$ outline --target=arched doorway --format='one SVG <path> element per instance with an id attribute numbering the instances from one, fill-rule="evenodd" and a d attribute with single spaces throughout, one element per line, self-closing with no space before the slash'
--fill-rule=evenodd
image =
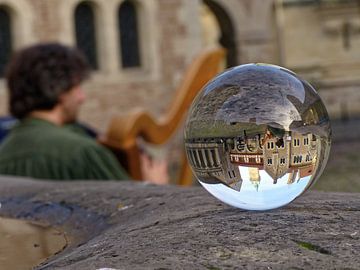
<path id="1" fill-rule="evenodd" d="M 234 66 L 238 64 L 237 51 L 235 33 L 234 27 L 231 19 L 224 8 L 219 5 L 219 4 L 212 0 L 203 0 L 203 2 L 209 9 L 215 17 L 217 21 L 219 29 L 220 30 L 218 43 L 227 50 L 227 62 L 226 67 L 230 67 Z"/>

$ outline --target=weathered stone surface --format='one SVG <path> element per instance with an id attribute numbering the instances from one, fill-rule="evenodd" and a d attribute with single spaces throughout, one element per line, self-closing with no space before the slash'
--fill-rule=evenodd
<path id="1" fill-rule="evenodd" d="M 310 192 L 284 208 L 266 212 L 254 212 L 244 211 L 222 204 L 200 187 L 186 188 L 171 186 L 155 186 L 132 182 L 50 182 L 11 178 L 0 178 L 0 185 L 0 215 L 44 220 L 61 227 L 75 238 L 68 248 L 42 265 L 38 269 L 97 269 L 105 267 L 119 269 L 360 269 L 360 193 L 332 193 Z"/>

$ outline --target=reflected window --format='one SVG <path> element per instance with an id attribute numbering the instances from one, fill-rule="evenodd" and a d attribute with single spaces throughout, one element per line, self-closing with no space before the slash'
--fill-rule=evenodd
<path id="1" fill-rule="evenodd" d="M 200 166 L 201 168 L 205 168 L 206 166 L 205 162 L 203 158 L 202 151 L 201 150 L 197 150 L 199 155 L 200 161 Z"/>
<path id="2" fill-rule="evenodd" d="M 228 171 L 228 174 L 230 178 L 236 177 L 235 176 L 235 172 L 233 171 Z"/>
<path id="3" fill-rule="evenodd" d="M 96 40 L 95 13 L 91 4 L 87 2 L 82 2 L 76 7 L 75 12 L 75 24 L 76 44 L 79 49 L 83 51 L 89 63 L 93 69 L 98 69 L 97 49 Z"/>
<path id="4" fill-rule="evenodd" d="M 200 162 L 198 158 L 197 151 L 195 148 L 193 151 L 192 149 L 192 154 L 194 159 L 194 163 L 197 168 L 200 168 Z"/>
<path id="5" fill-rule="evenodd" d="M 294 147 L 295 146 L 299 146 L 300 144 L 300 140 L 298 139 L 294 139 L 293 142 Z"/>
<path id="6" fill-rule="evenodd" d="M 267 145 L 268 150 L 269 149 L 273 149 L 274 147 L 274 142 L 268 142 Z"/>
<path id="7" fill-rule="evenodd" d="M 211 155 L 214 162 L 214 166 L 215 166 L 219 165 L 217 161 L 216 156 L 215 150 L 211 149 L 210 152 L 211 150 Z"/>
<path id="8" fill-rule="evenodd" d="M 257 145 L 253 143 L 255 142 L 248 141 L 247 145 L 247 149 L 251 152 L 253 152 L 255 150 L 256 146 Z"/>
<path id="9" fill-rule="evenodd" d="M 195 161 L 194 163 L 193 157 L 191 151 L 192 150 L 187 150 L 187 154 L 190 162 L 191 164 L 191 165 L 195 166 Z"/>
<path id="10" fill-rule="evenodd" d="M 294 163 L 301 163 L 302 161 L 302 156 L 301 155 L 299 156 L 294 156 Z"/>
<path id="11" fill-rule="evenodd" d="M 232 139 L 227 139 L 226 142 L 226 146 L 227 146 L 232 149 L 236 149 L 235 148 L 234 140 Z"/>
<path id="12" fill-rule="evenodd" d="M 238 139 L 237 142 L 237 150 L 239 151 L 243 151 L 245 149 L 245 145 L 243 141 L 240 139 Z"/>
<path id="13" fill-rule="evenodd" d="M 138 30 L 137 11 L 135 5 L 130 1 L 124 1 L 120 6 L 118 12 L 118 22 L 119 36 L 120 40 L 119 43 L 121 55 L 121 61 L 122 67 L 126 68 L 131 67 L 139 67 L 141 63 L 139 47 L 139 35 Z"/>
<path id="14" fill-rule="evenodd" d="M 205 162 L 209 167 L 209 165 L 212 166 L 212 164 L 209 154 L 209 149 L 206 149 L 205 152 Z"/>
<path id="15" fill-rule="evenodd" d="M 278 148 L 284 148 L 284 140 L 285 139 L 281 138 L 277 140 L 276 145 Z"/>
<path id="16" fill-rule="evenodd" d="M 12 45 L 11 24 L 11 18 L 9 13 L 6 8 L 2 7 L 0 7 L 0 58 L 0 77 L 3 77 L 4 75 L 5 68 L 9 60 L 12 49 Z"/>

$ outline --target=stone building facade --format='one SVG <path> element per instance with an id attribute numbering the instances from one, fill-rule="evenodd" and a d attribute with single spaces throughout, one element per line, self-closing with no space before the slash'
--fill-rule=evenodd
<path id="1" fill-rule="evenodd" d="M 287 173 L 299 172 L 301 178 L 308 175 L 311 175 L 317 159 L 317 144 L 318 142 L 315 136 L 309 133 L 307 135 L 289 131 L 284 134 L 282 138 L 274 136 L 264 136 L 262 135 L 256 138 L 246 139 L 245 148 L 241 147 L 241 138 L 235 138 L 229 153 L 230 157 L 230 162 L 241 166 L 252 167 L 265 170 L 274 181 L 274 185 L 277 180 Z M 249 142 L 253 145 L 250 149 L 249 147 Z"/>
<path id="2" fill-rule="evenodd" d="M 56 41 L 75 46 L 78 40 L 76 21 L 76 12 L 81 5 L 86 5 L 93 20 L 97 68 L 85 86 L 89 97 L 82 111 L 81 119 L 104 132 L 112 116 L 126 113 L 137 107 L 143 107 L 158 117 L 165 111 L 184 72 L 196 55 L 206 48 L 220 44 L 228 50 L 227 66 L 253 62 L 265 62 L 279 64 L 294 70 L 315 84 L 333 117 L 350 114 L 355 115 L 360 113 L 359 75 L 360 71 L 360 19 L 357 1 L 299 0 L 114 0 L 0 0 L 0 35 L 8 25 L 11 51 L 36 42 Z M 129 3 L 134 8 L 137 28 L 138 53 L 141 60 L 139 65 L 124 68 L 121 41 L 122 33 L 119 26 L 120 8 Z M 0 115 L 5 115 L 7 111 L 4 80 L 0 79 Z"/>
<path id="3" fill-rule="evenodd" d="M 351 117 L 360 115 L 360 10 L 359 2 L 355 0 L 322 0 L 318 1 L 308 0 L 284 0 L 282 8 L 278 17 L 280 22 L 278 27 L 280 35 L 278 39 L 282 53 L 281 64 L 293 70 L 312 83 L 320 93 L 332 118 L 341 117 Z"/>
<path id="4" fill-rule="evenodd" d="M 189 162 L 199 178 L 200 178 L 202 182 L 215 184 L 219 183 L 223 183 L 228 186 L 237 191 L 241 191 L 242 180 L 238 166 L 231 163 L 230 161 L 229 150 L 225 146 L 227 145 L 224 139 L 218 138 L 212 139 L 195 139 L 190 142 L 186 142 L 185 146 Z"/>
<path id="5" fill-rule="evenodd" d="M 142 107 L 158 116 L 165 111 L 185 70 L 191 62 L 204 48 L 203 44 L 201 18 L 201 8 L 205 2 L 198 0 L 130 0 L 136 9 L 141 66 L 126 68 L 121 67 L 119 43 L 118 10 L 125 0 L 91 0 L 87 1 L 77 0 L 0 0 L 0 9 L 8 13 L 10 20 L 12 51 L 35 42 L 56 41 L 71 45 L 76 45 L 75 12 L 77 7 L 84 3 L 90 5 L 94 16 L 98 69 L 94 71 L 92 79 L 84 85 L 88 95 L 88 99 L 82 111 L 81 119 L 101 130 L 105 130 L 112 116 L 129 112 L 136 107 Z M 241 25 L 241 31 L 234 36 L 234 45 L 238 53 L 238 57 L 234 63 L 253 61 L 272 61 L 272 38 L 267 29 L 270 18 L 269 7 L 272 1 L 266 1 L 265 6 L 262 1 L 243 1 L 232 0 L 228 1 L 214 1 L 231 19 L 233 26 Z M 4 80 L 0 80 L 0 115 L 5 115 L 7 111 L 6 104 L 6 94 Z M 256 15 L 260 20 L 251 15 L 258 10 L 262 15 Z"/>

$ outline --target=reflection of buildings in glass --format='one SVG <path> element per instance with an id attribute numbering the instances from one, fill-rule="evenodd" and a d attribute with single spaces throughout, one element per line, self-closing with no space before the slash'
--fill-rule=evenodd
<path id="1" fill-rule="evenodd" d="M 288 184 L 292 184 L 298 179 L 312 175 L 315 166 L 317 155 L 317 140 L 315 136 L 311 134 L 301 135 L 303 134 L 292 132 L 285 132 L 282 137 L 275 136 L 266 132 L 265 135 L 257 135 L 251 138 L 243 137 L 228 138 L 192 139 L 185 143 L 188 158 L 196 174 L 200 177 L 203 182 L 210 183 L 223 183 L 235 190 L 240 191 L 242 183 L 239 166 L 246 166 L 249 170 L 249 180 L 257 191 L 261 181 L 259 170 L 265 170 L 271 177 L 275 185 L 278 179 L 288 173 Z"/>
<path id="2" fill-rule="evenodd" d="M 255 138 L 249 139 L 235 138 L 230 153 L 230 162 L 242 166 L 246 166 L 252 168 L 263 169 L 272 177 L 274 181 L 273 183 L 276 184 L 277 180 L 289 172 L 288 184 L 294 183 L 297 175 L 299 179 L 312 174 L 316 160 L 316 137 L 311 134 L 304 135 L 293 132 L 285 132 L 284 137 L 278 137 L 265 133 L 265 136 L 259 135 Z"/>
<path id="3" fill-rule="evenodd" d="M 189 160 L 195 173 L 200 177 L 203 182 L 210 183 L 223 183 L 235 190 L 240 192 L 242 181 L 239 169 L 237 165 L 230 162 L 228 153 L 228 149 L 225 149 L 226 145 L 223 139 L 217 138 L 219 139 L 194 139 L 185 143 L 186 151 Z"/>

